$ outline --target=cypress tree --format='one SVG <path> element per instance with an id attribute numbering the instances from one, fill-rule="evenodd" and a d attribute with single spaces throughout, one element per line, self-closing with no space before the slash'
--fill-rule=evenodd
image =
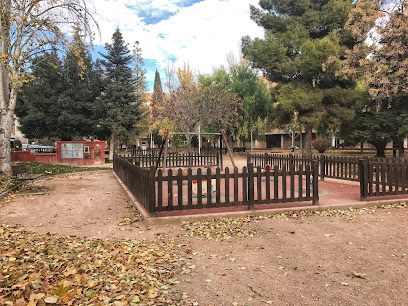
<path id="1" fill-rule="evenodd" d="M 159 72 L 158 72 L 156 68 L 154 84 L 154 88 L 152 100 L 152 111 L 153 117 L 156 117 L 158 114 L 158 110 L 160 107 L 163 101 L 164 97 L 164 93 L 163 93 L 161 81 Z"/>

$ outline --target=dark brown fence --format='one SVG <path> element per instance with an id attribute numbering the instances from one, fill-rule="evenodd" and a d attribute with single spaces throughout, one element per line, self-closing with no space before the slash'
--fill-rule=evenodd
<path id="1" fill-rule="evenodd" d="M 157 194 L 157 211 L 165 211 L 239 206 L 247 206 L 250 210 L 257 204 L 264 204 L 309 201 L 314 205 L 318 205 L 318 166 L 316 162 L 313 167 L 307 166 L 296 171 L 293 167 L 288 171 L 284 170 L 279 170 L 277 166 L 272 171 L 268 167 L 265 172 L 261 167 L 244 167 L 240 173 L 236 167 L 232 173 L 228 167 L 223 174 L 218 167 L 214 173 L 210 168 L 203 172 L 200 167 L 194 174 L 192 168 L 184 172 L 180 169 L 175 173 L 170 169 L 167 174 L 163 176 L 163 171 L 159 169 L 155 179 Z"/>
<path id="2" fill-rule="evenodd" d="M 114 155 L 114 171 L 145 208 L 152 213 L 160 211 L 165 211 L 222 207 L 246 206 L 250 209 L 254 209 L 254 205 L 276 203 L 312 201 L 313 206 L 318 204 L 318 165 L 315 161 L 312 166 L 308 165 L 295 170 L 293 166 L 287 172 L 285 168 L 281 170 L 276 166 L 273 170 L 268 168 L 264 171 L 262 167 L 254 167 L 251 163 L 248 167 L 244 167 L 240 173 L 236 167 L 231 173 L 228 167 L 222 173 L 219 167 L 215 171 L 209 167 L 204 171 L 200 168 L 194 170 L 190 168 L 184 171 L 180 169 L 174 173 L 170 168 L 165 176 L 160 168 L 155 176 L 154 166 L 148 169 L 135 165 L 132 157 L 121 157 Z"/>
<path id="3" fill-rule="evenodd" d="M 406 160 L 384 159 L 375 159 L 371 160 L 365 159 L 360 161 L 360 174 L 361 178 L 360 185 L 361 199 L 365 201 L 368 197 L 379 196 L 394 195 L 407 194 L 408 186 L 408 163 Z"/>
<path id="4" fill-rule="evenodd" d="M 267 165 L 274 167 L 276 164 L 281 170 L 284 166 L 288 172 L 290 166 L 293 165 L 296 170 L 307 165 L 311 165 L 312 162 L 317 161 L 319 162 L 319 175 L 322 180 L 326 177 L 346 180 L 357 181 L 359 180 L 359 161 L 362 157 L 343 157 L 320 155 L 313 155 L 309 158 L 305 158 L 299 155 L 285 154 L 247 154 L 247 161 L 253 163 L 257 166 L 265 167 Z"/>
<path id="5" fill-rule="evenodd" d="M 278 167 L 279 171 L 283 169 L 288 170 L 291 165 L 297 171 L 301 165 L 309 165 L 313 162 L 318 162 L 319 166 L 320 180 L 326 177 L 360 182 L 360 194 L 361 200 L 366 200 L 367 197 L 393 195 L 408 194 L 408 163 L 406 159 L 382 158 L 354 157 L 315 155 L 310 158 L 305 159 L 300 156 L 277 154 L 247 154 L 248 162 L 253 162 L 256 166 L 265 167 L 269 165 L 272 167 Z"/>
<path id="6" fill-rule="evenodd" d="M 183 154 L 178 152 L 168 152 L 166 160 L 166 168 L 181 167 L 213 167 L 220 166 L 220 155 L 218 152 L 214 153 L 207 153 L 203 152 L 202 154 L 194 153 L 187 153 Z M 126 156 L 134 163 L 138 163 L 141 167 L 145 167 L 156 166 L 157 161 L 159 160 L 159 164 L 158 167 L 163 167 L 163 155 L 159 158 L 159 154 L 157 151 L 138 151 L 134 150 L 131 155 Z"/>
<path id="7" fill-rule="evenodd" d="M 131 162 L 129 158 L 124 158 L 114 155 L 113 167 L 115 172 L 123 182 L 133 194 L 141 204 L 148 212 L 155 212 L 155 186 L 154 181 L 155 171 L 155 167 L 145 168 L 138 166 Z"/>

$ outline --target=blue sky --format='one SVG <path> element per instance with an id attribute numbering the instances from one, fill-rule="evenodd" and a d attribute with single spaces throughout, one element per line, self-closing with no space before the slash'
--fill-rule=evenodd
<path id="1" fill-rule="evenodd" d="M 259 0 L 93 0 L 97 14 L 96 18 L 101 30 L 101 38 L 95 41 L 97 51 L 103 50 L 104 43 L 110 43 L 112 35 L 116 27 L 119 27 L 131 50 L 135 41 L 139 40 L 147 72 L 147 78 L 150 93 L 153 89 L 154 74 L 156 69 L 160 72 L 163 87 L 165 83 L 165 74 L 164 70 L 170 62 L 176 69 L 188 62 L 191 68 L 198 73 L 211 73 L 213 68 L 227 64 L 226 55 L 232 52 L 239 58 L 240 38 L 245 35 L 253 37 L 263 37 L 263 31 L 250 19 L 249 4 L 257 5 Z"/>

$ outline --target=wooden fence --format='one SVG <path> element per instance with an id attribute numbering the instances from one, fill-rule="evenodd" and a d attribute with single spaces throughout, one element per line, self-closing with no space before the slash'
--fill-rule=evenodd
<path id="1" fill-rule="evenodd" d="M 405 160 L 400 161 L 395 159 L 381 160 L 371 160 L 365 159 L 360 161 L 360 178 L 361 176 L 360 186 L 361 200 L 365 200 L 369 197 L 378 196 L 396 195 L 407 194 L 408 186 L 408 162 Z"/>
<path id="2" fill-rule="evenodd" d="M 247 162 L 253 163 L 257 166 L 265 167 L 267 165 L 274 167 L 276 164 L 281 170 L 284 166 L 288 172 L 290 166 L 293 165 L 296 170 L 307 165 L 311 165 L 312 162 L 317 161 L 319 165 L 319 174 L 321 181 L 326 177 L 355 181 L 359 181 L 359 164 L 361 157 L 325 156 L 327 155 L 313 155 L 309 158 L 304 158 L 300 155 L 284 154 L 266 154 L 247 154 Z"/>
<path id="3" fill-rule="evenodd" d="M 239 172 L 237 167 L 231 174 L 229 167 L 225 168 L 225 172 L 221 173 L 220 167 L 216 169 L 215 173 L 209 168 L 204 173 L 200 167 L 194 174 L 191 168 L 185 173 L 180 169 L 175 173 L 170 169 L 165 176 L 160 168 L 155 179 L 157 192 L 157 211 L 166 211 L 192 209 L 244 206 L 253 209 L 254 205 L 261 204 L 312 201 L 313 206 L 318 204 L 318 177 L 317 172 L 318 166 L 316 162 L 313 167 L 307 166 L 296 171 L 293 167 L 288 171 L 278 169 L 277 165 L 272 172 L 269 168 L 265 171 L 260 167 L 254 167 L 250 164 Z"/>
<path id="4" fill-rule="evenodd" d="M 408 161 L 404 159 L 384 158 L 352 157 L 336 156 L 314 155 L 310 158 L 303 158 L 300 156 L 276 154 L 247 154 L 248 163 L 252 162 L 259 167 L 264 167 L 269 164 L 272 167 L 278 167 L 279 170 L 288 169 L 291 165 L 296 170 L 305 165 L 309 165 L 314 162 L 318 162 L 319 166 L 319 175 L 322 180 L 326 177 L 360 182 L 360 199 L 366 201 L 367 197 L 408 194 Z"/>
<path id="5" fill-rule="evenodd" d="M 218 152 L 214 153 L 204 153 L 200 154 L 196 153 L 188 153 L 184 154 L 177 152 L 168 152 L 166 160 L 166 168 L 191 167 L 215 167 L 220 166 L 220 158 L 222 158 Z M 155 151 L 146 151 L 142 152 L 134 150 L 131 155 L 128 155 L 127 158 L 133 162 L 131 163 L 138 163 L 141 167 L 145 167 L 156 166 L 157 161 L 159 157 L 159 152 Z M 164 160 L 163 153 L 160 158 L 158 167 L 163 167 L 163 158 Z"/>
<path id="6" fill-rule="evenodd" d="M 154 212 L 155 200 L 155 187 L 154 180 L 155 172 L 155 167 L 145 168 L 138 166 L 131 162 L 128 158 L 124 158 L 114 155 L 113 166 L 115 172 L 122 181 L 129 189 L 138 200 L 141 205 L 149 212 Z"/>
<path id="7" fill-rule="evenodd" d="M 255 167 L 251 164 L 243 168 L 240 173 L 236 167 L 231 173 L 228 167 L 223 173 L 218 167 L 215 171 L 210 168 L 203 170 L 199 168 L 194 171 L 190 168 L 184 172 L 181 168 L 175 174 L 170 168 L 165 175 L 162 169 L 158 170 L 155 177 L 155 167 L 143 168 L 132 163 L 133 157 L 121 157 L 114 155 L 114 170 L 117 174 L 138 200 L 150 213 L 165 211 L 225 207 L 246 206 L 250 209 L 254 209 L 254 205 L 276 203 L 312 201 L 312 205 L 318 205 L 318 166 L 317 162 L 295 170 L 293 166 L 287 171 L 276 166 L 273 170 L 268 168 L 265 172 L 262 167 Z"/>

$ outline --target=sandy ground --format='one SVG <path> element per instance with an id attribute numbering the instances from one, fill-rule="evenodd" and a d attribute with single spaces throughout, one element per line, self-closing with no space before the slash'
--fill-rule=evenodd
<path id="1" fill-rule="evenodd" d="M 251 229 L 251 236 L 219 241 L 190 237 L 188 232 L 180 226 L 162 226 L 147 228 L 138 220 L 139 216 L 130 205 L 126 196 L 110 171 L 96 171 L 63 175 L 36 181 L 33 190 L 43 194 L 12 195 L 0 203 L 0 224 L 21 224 L 30 230 L 46 233 L 64 234 L 112 239 L 116 237 L 144 239 L 154 239 L 156 233 L 167 233 L 185 242 L 185 259 L 191 268 L 190 273 L 178 275 L 180 283 L 176 285 L 175 290 L 186 293 L 185 304 L 195 305 L 408 305 L 408 292 L 406 288 L 406 277 L 408 270 L 408 212 L 407 208 L 379 209 L 371 214 L 356 215 L 352 218 L 312 216 L 301 218 L 254 220 L 241 226 Z M 207 230 L 211 226 L 207 223 L 196 224 L 197 229 Z"/>

